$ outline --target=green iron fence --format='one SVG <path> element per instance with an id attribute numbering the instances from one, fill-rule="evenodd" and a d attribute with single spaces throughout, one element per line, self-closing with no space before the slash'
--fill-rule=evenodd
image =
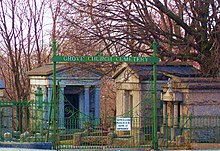
<path id="1" fill-rule="evenodd" d="M 192 140 L 193 142 L 202 143 L 220 143 L 220 116 L 195 116 L 197 117 L 192 117 L 191 126 Z"/>
<path id="2" fill-rule="evenodd" d="M 152 121 L 152 117 L 135 117 L 131 118 L 131 131 L 117 131 L 116 128 L 115 117 L 106 117 L 106 119 L 100 119 L 101 123 L 95 121 L 86 123 L 84 127 L 77 129 L 72 129 L 71 133 L 65 133 L 65 130 L 60 136 L 60 148 L 64 148 L 68 149 L 72 148 L 76 149 L 83 148 L 91 148 L 95 149 L 97 148 L 101 149 L 106 148 L 152 148 L 152 128 L 153 124 Z M 158 144 L 160 149 L 172 148 L 179 149 L 191 149 L 193 143 L 220 143 L 220 116 L 205 116 L 201 117 L 197 116 L 190 116 L 188 117 L 182 117 L 179 119 L 180 123 L 177 127 L 162 124 L 162 117 L 158 117 Z"/>
<path id="3" fill-rule="evenodd" d="M 178 117 L 178 125 L 173 125 L 174 118 L 167 118 L 166 116 L 166 122 L 161 128 L 159 138 L 159 146 L 162 148 L 186 149 L 193 149 L 193 144 L 200 144 L 207 143 L 216 144 L 220 144 L 220 116 L 215 116 L 206 115 L 202 116 L 188 116 Z"/>
<path id="4" fill-rule="evenodd" d="M 131 117 L 131 127 L 132 127 L 130 131 L 116 131 L 116 117 L 105 117 L 105 119 L 89 119 L 83 118 L 78 121 L 88 121 L 86 122 L 82 122 L 79 128 L 75 129 L 63 130 L 62 134 L 60 134 L 60 144 L 59 148 L 68 149 L 91 148 L 95 149 L 112 148 L 150 148 L 152 144 L 152 134 L 153 124 L 152 117 L 146 117 L 142 118 L 138 117 Z M 75 119 L 65 119 L 65 124 L 68 123 L 67 125 L 72 122 L 73 125 L 70 127 L 78 127 Z"/>
<path id="5" fill-rule="evenodd" d="M 116 117 L 106 117 L 103 119 L 98 119 L 85 116 L 78 112 L 77 116 L 72 116 L 64 119 L 64 127 L 59 127 L 57 136 L 56 137 L 57 141 L 59 142 L 57 148 L 61 149 L 82 148 L 92 148 L 96 149 L 111 148 L 152 148 L 152 117 L 131 117 L 131 131 L 116 131 Z M 52 141 L 53 136 L 52 131 L 53 127 L 50 127 L 48 120 L 49 117 L 48 110 L 52 104 L 44 102 L 39 103 L 35 101 L 0 101 L 0 141 L 29 142 L 39 142 Z M 180 117 L 178 126 L 176 127 L 169 125 L 168 121 L 172 121 L 174 119 L 167 119 L 165 125 L 161 122 L 163 121 L 162 117 L 158 117 L 158 142 L 159 148 L 170 148 L 174 147 L 183 148 L 190 147 L 190 144 L 195 143 L 220 143 L 220 116 L 190 116 L 186 117 Z"/>
<path id="6" fill-rule="evenodd" d="M 69 109 L 73 111 L 70 116 L 58 120 L 64 122 L 64 125 L 58 127 L 56 137 L 53 133 L 53 124 L 49 122 L 50 120 L 50 114 L 51 104 L 45 101 L 6 101 L 0 100 L 0 141 L 5 142 L 5 141 L 22 142 L 52 142 L 55 140 L 59 143 L 53 148 L 58 149 L 68 149 L 91 148 L 95 149 L 120 148 L 152 148 L 153 132 L 153 121 L 152 117 L 131 117 L 131 130 L 127 131 L 116 131 L 116 117 L 109 117 L 99 118 L 89 117 L 76 110 Z M 168 118 L 164 119 L 160 116 L 157 118 L 158 122 L 158 144 L 160 149 L 168 148 L 191 149 L 191 144 L 196 143 L 220 143 L 220 116 L 207 116 L 190 116 L 178 117 L 178 125 L 172 125 L 173 118 Z"/>
<path id="7" fill-rule="evenodd" d="M 50 108 L 51 104 L 46 102 L 30 101 L 2 101 L 1 99 L 0 104 L 0 141 L 4 141 L 25 142 L 34 142 L 39 141 L 43 142 L 46 140 L 46 136 L 48 129 L 49 125 L 48 120 L 48 109 Z"/>

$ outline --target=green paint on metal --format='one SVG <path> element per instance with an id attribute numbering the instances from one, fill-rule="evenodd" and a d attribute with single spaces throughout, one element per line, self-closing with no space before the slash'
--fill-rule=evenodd
<path id="1" fill-rule="evenodd" d="M 153 98 L 154 102 L 153 109 L 153 149 L 158 150 L 158 145 L 157 130 L 157 77 L 156 66 L 156 62 L 154 62 L 153 67 L 153 81 L 154 79 L 153 86 L 153 95 L 154 93 Z M 156 57 L 157 45 L 156 41 L 154 39 L 153 46 L 153 57 Z"/>
<path id="2" fill-rule="evenodd" d="M 0 135 L 0 141 L 3 142 L 5 141 L 4 136 L 4 132 L 8 132 L 8 133 L 12 134 L 13 138 L 11 137 L 9 138 L 12 144 L 14 143 L 12 142 L 44 142 L 45 138 L 45 136 L 44 131 L 48 129 L 46 129 L 46 124 L 47 120 L 40 115 L 46 115 L 47 111 L 47 108 L 51 105 L 49 102 L 43 101 L 39 101 L 42 97 L 40 96 L 42 96 L 41 92 L 38 91 L 36 94 L 36 100 L 22 100 L 18 101 L 10 100 L 3 100 L 5 101 L 0 100 L 0 108 L 5 110 L 0 110 L 0 120 L 2 121 L 0 124 L 0 131 L 2 132 Z M 18 114 L 21 114 L 21 118 L 22 117 L 24 122 L 21 126 L 23 130 L 27 130 L 22 134 L 26 134 L 27 135 L 21 135 L 21 131 L 20 126 L 18 126 L 19 123 L 18 118 L 19 118 Z M 22 108 L 21 112 L 18 108 Z M 13 127 L 16 125 L 18 127 Z M 50 142 L 53 140 L 49 140 Z M 29 132 L 30 135 L 28 135 Z M 32 136 L 30 137 L 27 136 Z"/>
<path id="3" fill-rule="evenodd" d="M 38 87 L 37 89 L 37 93 L 35 94 L 38 105 L 39 116 L 42 120 L 43 118 L 43 104 L 44 106 L 43 101 L 43 97 L 42 88 Z M 38 122 L 40 123 L 40 133 L 43 134 L 43 125 L 42 121 Z"/>
<path id="4" fill-rule="evenodd" d="M 57 126 L 58 119 L 57 112 L 58 110 L 56 86 L 56 62 L 119 62 L 138 63 L 152 63 L 153 65 L 153 84 L 154 82 L 153 88 L 154 96 L 153 125 L 153 148 L 157 150 L 158 148 L 157 128 L 157 91 L 156 84 L 157 82 L 156 65 L 159 61 L 159 59 L 156 55 L 157 44 L 155 40 L 153 43 L 153 57 L 134 57 L 124 56 L 120 57 L 114 56 L 56 56 L 56 40 L 54 40 L 53 45 L 53 59 L 52 57 L 53 65 L 53 106 L 54 104 L 53 111 L 54 111 L 53 118 L 53 143 L 55 148 L 58 147 L 58 143 L 55 137 L 57 133 L 58 125 Z"/>
<path id="5" fill-rule="evenodd" d="M 145 62 L 151 63 L 155 63 L 159 62 L 159 58 L 155 56 L 153 57 L 132 57 L 124 56 L 120 57 L 114 56 L 55 56 L 51 59 L 55 62 L 120 62 L 137 63 L 147 63 Z"/>
<path id="6" fill-rule="evenodd" d="M 57 115 L 58 109 L 57 99 L 56 80 L 56 61 L 53 61 L 53 95 L 52 93 L 54 107 L 53 108 L 53 118 L 52 122 L 53 126 L 53 145 L 55 149 L 56 149 L 58 145 L 57 138 L 58 122 L 58 115 L 57 117 L 58 113 Z M 53 57 L 56 57 L 56 39 L 54 39 L 53 44 Z"/>
<path id="7" fill-rule="evenodd" d="M 150 144 L 152 141 L 152 122 L 153 120 L 151 116 L 132 117 L 132 126 L 135 127 L 132 132 L 128 131 L 122 136 L 117 136 L 115 133 L 115 117 L 105 117 L 105 122 L 109 124 L 109 131 L 105 131 L 106 125 L 100 123 L 100 118 L 89 117 L 78 110 L 79 114 L 83 114 L 80 116 L 71 116 L 71 118 L 66 118 L 65 121 L 68 126 L 66 130 L 61 133 L 57 133 L 56 141 L 58 142 L 57 150 L 73 149 L 78 150 L 89 149 L 93 150 L 98 149 L 112 150 L 114 148 L 124 148 L 123 150 L 130 148 L 138 148 L 142 150 L 149 150 Z M 0 100 L 0 117 L 1 121 L 0 126 L 0 142 L 9 141 L 13 144 L 13 142 L 21 142 L 22 144 L 35 143 L 44 142 L 46 136 L 44 132 L 50 130 L 54 130 L 47 127 L 47 120 L 45 116 L 48 116 L 48 108 L 53 104 L 44 100 L 40 103 L 36 97 L 36 100 L 22 100 L 18 101 L 10 100 Z M 220 115 L 202 115 L 198 116 L 192 115 L 183 115 L 179 117 L 185 123 L 180 123 L 178 128 L 184 137 L 184 143 L 178 146 L 173 141 L 172 134 L 170 130 L 172 127 L 172 122 L 176 117 L 166 115 L 165 133 L 166 143 L 159 143 L 160 149 L 171 148 L 186 149 L 190 149 L 191 146 L 185 145 L 193 142 L 201 143 L 214 143 L 216 144 L 220 142 Z M 18 124 L 18 118 L 19 109 L 22 105 L 22 110 L 21 112 L 23 119 L 27 123 L 22 125 L 22 128 L 28 131 L 22 134 L 29 132 L 29 137 L 21 136 L 20 129 L 13 126 Z M 49 142 L 55 141 L 53 137 L 49 137 Z M 143 121 L 143 127 L 140 127 L 140 121 Z M 43 133 L 39 133 L 41 126 L 43 129 Z M 83 127 L 78 128 L 79 123 L 81 123 Z M 161 121 L 160 116 L 158 116 L 158 121 Z M 36 96 L 42 96 L 39 92 Z M 72 115 L 76 115 L 72 109 Z M 38 115 L 44 114 L 43 118 Z M 5 136 L 5 132 L 10 135 Z M 38 108 L 39 106 L 43 106 L 43 108 Z M 27 115 L 29 110 L 31 114 Z M 84 122 L 78 122 L 80 121 L 86 121 Z"/>

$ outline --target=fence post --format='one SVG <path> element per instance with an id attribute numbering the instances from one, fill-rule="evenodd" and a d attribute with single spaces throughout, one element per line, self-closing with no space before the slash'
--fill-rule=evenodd
<path id="1" fill-rule="evenodd" d="M 156 62 L 154 62 L 153 65 L 153 82 L 154 80 L 153 85 L 153 103 L 154 101 L 153 110 L 153 149 L 158 150 L 158 145 L 157 130 L 157 79 L 156 66 Z M 154 39 L 153 46 L 153 57 L 156 57 L 157 44 L 155 40 Z"/>
<path id="2" fill-rule="evenodd" d="M 40 132 L 42 136 L 43 132 L 43 97 L 42 88 L 38 87 L 37 89 L 37 93 L 35 94 L 36 98 L 36 102 L 37 100 L 36 105 L 36 106 L 40 108 L 39 109 L 40 115 L 39 114 L 40 120 L 40 124 L 41 122 L 40 127 Z"/>
<path id="3" fill-rule="evenodd" d="M 57 120 L 58 116 L 58 112 L 57 99 L 57 93 L 56 78 L 56 61 L 53 60 L 53 95 L 52 93 L 53 101 L 53 117 L 52 121 L 53 125 L 53 135 L 52 140 L 54 148 L 55 149 L 59 148 L 58 147 L 57 136 L 58 118 Z M 54 39 L 53 42 L 53 57 L 56 57 L 56 39 Z M 51 110 L 50 112 L 52 112 Z"/>

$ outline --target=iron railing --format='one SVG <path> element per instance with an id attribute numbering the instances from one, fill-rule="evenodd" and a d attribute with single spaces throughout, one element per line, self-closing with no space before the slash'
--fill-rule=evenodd
<path id="1" fill-rule="evenodd" d="M 45 101 L 0 101 L 0 141 L 4 142 L 6 141 L 21 142 L 52 142 L 56 139 L 58 143 L 54 148 L 58 149 L 67 148 L 65 149 L 78 148 L 95 148 L 99 149 L 108 148 L 152 148 L 153 132 L 153 122 L 152 117 L 131 117 L 131 130 L 127 131 L 116 131 L 116 117 L 95 118 L 86 116 L 79 112 L 72 115 L 78 115 L 76 116 L 65 117 L 64 119 L 58 119 L 58 123 L 62 121 L 62 125 L 58 127 L 56 137 L 53 133 L 53 125 L 50 121 L 50 109 L 52 104 Z M 158 142 L 159 148 L 178 148 L 185 149 L 190 148 L 192 143 L 220 143 L 220 116 L 192 116 L 178 117 L 178 125 L 173 125 L 172 123 L 173 119 L 167 117 L 165 121 L 161 116 L 157 118 L 158 126 L 157 133 L 158 131 Z"/>

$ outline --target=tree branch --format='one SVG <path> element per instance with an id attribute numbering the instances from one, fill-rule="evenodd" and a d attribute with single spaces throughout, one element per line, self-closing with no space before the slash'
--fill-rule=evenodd
<path id="1" fill-rule="evenodd" d="M 173 20 L 180 26 L 188 33 L 191 35 L 193 35 L 197 34 L 197 32 L 186 24 L 187 23 L 182 22 L 184 21 L 180 19 L 180 17 L 175 14 L 169 9 L 164 6 L 159 0 L 154 0 L 154 3 L 153 3 L 149 1 L 150 3 L 156 7 L 162 12 L 172 19 Z"/>

